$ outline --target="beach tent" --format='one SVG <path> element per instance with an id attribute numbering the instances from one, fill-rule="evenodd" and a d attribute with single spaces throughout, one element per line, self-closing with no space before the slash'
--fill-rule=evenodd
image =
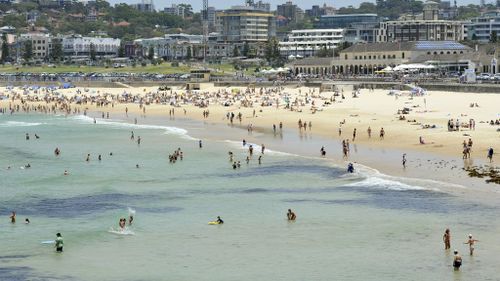
<path id="1" fill-rule="evenodd" d="M 402 64 L 397 66 L 392 70 L 397 71 L 401 71 L 424 70 L 433 69 L 436 67 L 432 65 L 420 64 Z"/>

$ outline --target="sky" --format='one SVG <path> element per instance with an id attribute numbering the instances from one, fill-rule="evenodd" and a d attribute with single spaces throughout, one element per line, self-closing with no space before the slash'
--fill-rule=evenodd
<path id="1" fill-rule="evenodd" d="M 297 4 L 304 9 L 309 9 L 313 5 L 323 5 L 323 3 L 333 6 L 337 8 L 351 5 L 356 6 L 363 2 L 375 2 L 375 0 L 304 0 L 292 0 L 293 3 Z M 203 0 L 153 0 L 156 9 L 158 10 L 171 5 L 171 4 L 188 3 L 192 5 L 195 12 L 201 9 Z M 219 9 L 228 8 L 233 5 L 241 5 L 246 2 L 243 0 L 209 0 L 209 6 L 213 6 Z M 111 4 L 122 3 L 132 4 L 141 2 L 141 0 L 108 0 Z M 272 10 L 276 8 L 276 5 L 285 3 L 288 0 L 264 0 L 262 1 L 271 3 Z M 472 3 L 479 4 L 481 0 L 457 0 L 457 5 L 464 5 Z M 495 0 L 486 0 L 485 3 L 493 3 Z M 452 4 L 453 0 L 451 0 Z"/>

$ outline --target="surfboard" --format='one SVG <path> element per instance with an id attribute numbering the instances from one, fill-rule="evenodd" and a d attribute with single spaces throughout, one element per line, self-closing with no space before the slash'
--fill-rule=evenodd
<path id="1" fill-rule="evenodd" d="M 207 224 L 211 225 L 219 225 L 220 223 L 216 221 L 212 221 Z"/>
<path id="2" fill-rule="evenodd" d="M 45 241 L 42 241 L 41 244 L 53 244 L 56 242 L 53 240 L 49 240 Z"/>

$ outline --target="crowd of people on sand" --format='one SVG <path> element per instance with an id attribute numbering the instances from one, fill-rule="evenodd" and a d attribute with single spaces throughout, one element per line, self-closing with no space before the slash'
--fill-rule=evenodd
<path id="1" fill-rule="evenodd" d="M 469 119 L 468 122 L 463 122 L 458 118 L 454 119 L 449 119 L 447 125 L 448 131 L 459 131 L 462 129 L 466 128 L 470 130 L 475 130 L 476 124 L 475 120 L 473 119 Z"/>
<path id="2" fill-rule="evenodd" d="M 189 91 L 178 92 L 173 90 L 167 91 L 153 91 L 136 94 L 129 93 L 125 90 L 122 94 L 111 94 L 98 91 L 92 94 L 78 90 L 75 95 L 62 95 L 51 92 L 46 92 L 42 95 L 28 95 L 11 90 L 8 97 L 11 102 L 8 109 L 2 109 L 0 113 L 31 112 L 56 114 L 61 112 L 65 114 L 82 114 L 87 116 L 88 106 L 94 106 L 100 108 L 113 107 L 117 104 L 138 104 L 144 118 L 147 106 L 154 104 L 167 104 L 175 108 L 185 104 L 191 104 L 205 109 L 209 104 L 217 104 L 225 107 L 235 105 L 242 107 L 252 108 L 256 105 L 263 107 L 282 107 L 291 111 L 302 112 L 301 107 L 310 106 L 311 112 L 316 114 L 320 107 L 325 107 L 337 102 L 336 97 L 341 96 L 340 102 L 345 99 L 343 91 L 335 91 L 334 95 L 330 97 L 321 96 L 315 89 L 310 89 L 306 94 L 299 90 L 299 96 L 292 98 L 283 86 L 256 89 L 251 87 L 236 90 L 226 89 L 199 92 Z M 448 120 L 448 131 L 459 131 L 465 127 L 475 130 L 475 119 L 469 119 L 467 124 L 462 124 L 458 118 Z M 235 119 L 243 123 L 243 113 L 226 112 L 225 118 L 233 125 Z M 472 138 L 463 143 L 463 159 L 471 158 Z M 168 156 L 170 163 L 174 163 L 178 160 L 183 160 L 183 153 L 179 147 Z M 248 165 L 254 155 L 254 146 L 243 140 L 243 146 L 248 148 L 245 161 Z M 299 119 L 297 123 L 300 131 L 312 131 L 312 122 L 303 121 Z M 342 144 L 343 159 L 347 159 L 350 151 L 349 139 L 343 139 Z M 234 153 L 229 151 L 229 160 L 233 169 L 240 169 L 241 161 L 235 159 Z M 64 243 L 61 234 L 57 233 L 55 242 L 56 252 L 62 252 Z M 462 258 L 455 249 L 453 266 L 457 271 L 462 264 Z M 450 249 L 451 232 L 447 229 L 443 238 L 445 245 L 445 249 Z M 479 241 L 469 236 L 468 242 L 470 255 L 473 255 L 475 243 Z M 296 221 L 296 214 L 289 208 L 287 214 L 288 221 Z M 274 133 L 283 131 L 283 123 L 279 121 L 279 125 L 272 124 Z M 260 165 L 265 152 L 266 146 L 262 144 L 261 151 L 257 161 Z M 141 136 L 136 137 L 132 130 L 130 139 L 141 145 Z M 120 218 L 119 223 L 120 229 L 124 229 L 127 223 L 126 218 Z M 385 130 L 381 127 L 379 135 L 380 141 L 385 138 Z M 204 119 L 209 118 L 210 111 L 206 108 L 202 113 Z M 342 126 L 347 121 L 343 120 L 340 124 L 337 135 L 342 136 Z M 489 125 L 500 125 L 500 119 L 488 121 Z M 352 136 L 352 143 L 356 140 L 358 129 L 354 128 Z M 354 172 L 354 165 L 349 163 L 346 170 L 350 173 Z M 493 148 L 489 148 L 488 157 L 491 163 L 493 156 Z M 10 218 L 12 223 L 16 223 L 16 213 L 12 212 Z M 109 119 L 110 113 L 102 111 L 101 117 Z M 322 146 L 320 153 L 322 157 L 326 157 L 326 149 Z M 372 130 L 370 125 L 367 130 L 368 138 L 371 138 Z M 406 168 L 406 154 L 403 154 L 402 165 Z M 55 148 L 54 153 L 58 157 L 61 152 L 59 148 Z M 358 89 L 352 94 L 355 99 L 360 93 Z M 224 223 L 220 216 L 216 218 L 219 225 Z M 172 108 L 169 112 L 169 116 L 174 116 L 176 112 Z M 86 157 L 86 162 L 92 161 L 90 152 Z M 250 132 L 254 129 L 251 123 L 246 128 Z M 132 224 L 133 216 L 129 215 L 128 224 Z M 258 116 L 255 108 L 252 113 L 253 118 Z M 324 103 L 319 104 L 313 99 L 321 99 Z M 30 135 L 26 132 L 25 139 L 30 141 Z M 203 148 L 203 142 L 199 140 L 199 148 Z M 425 144 L 424 140 L 420 136 L 420 143 Z M 25 223 L 30 224 L 30 219 L 26 218 Z M 406 120 L 405 116 L 401 115 L 400 120 Z M 128 106 L 124 112 L 128 117 Z M 98 155 L 97 159 L 101 162 L 102 156 Z M 35 139 L 40 139 L 38 135 L 34 133 Z M 13 104 L 19 100 L 22 104 Z M 134 124 L 137 124 L 137 118 L 134 118 Z M 69 175 L 69 171 L 65 171 L 64 175 Z M 402 111 L 397 114 L 407 114 Z M 30 168 L 29 162 L 25 167 Z M 138 163 L 135 168 L 140 168 Z"/>

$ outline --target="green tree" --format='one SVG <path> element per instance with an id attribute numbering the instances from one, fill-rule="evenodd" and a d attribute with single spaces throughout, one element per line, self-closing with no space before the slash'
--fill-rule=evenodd
<path id="1" fill-rule="evenodd" d="M 239 57 L 240 55 L 240 54 L 239 50 L 237 46 L 234 46 L 233 51 L 233 57 Z"/>
<path id="2" fill-rule="evenodd" d="M 3 34 L 2 37 L 2 44 L 1 51 L 2 49 L 1 59 L 2 63 L 6 62 L 8 60 L 9 56 L 9 48 L 7 40 L 7 38 L 6 34 Z"/>
<path id="3" fill-rule="evenodd" d="M 30 61 L 31 60 L 33 56 L 33 52 L 32 41 L 30 40 L 26 40 L 24 43 L 24 48 L 23 57 L 26 62 Z"/>
<path id="4" fill-rule="evenodd" d="M 492 31 L 490 35 L 490 39 L 489 41 L 493 43 L 496 43 L 498 39 L 497 32 L 498 31 Z"/>
<path id="5" fill-rule="evenodd" d="M 244 46 L 243 47 L 242 55 L 246 57 L 248 57 L 249 51 L 250 51 L 250 47 L 248 42 L 245 42 Z"/>
<path id="6" fill-rule="evenodd" d="M 192 58 L 192 50 L 191 46 L 188 46 L 186 52 L 186 59 L 189 60 Z"/>
<path id="7" fill-rule="evenodd" d="M 125 47 L 123 43 L 121 44 L 120 45 L 120 46 L 118 50 L 118 57 L 122 57 L 121 58 L 125 57 Z"/>
<path id="8" fill-rule="evenodd" d="M 283 60 L 282 60 L 279 48 L 279 43 L 277 39 L 273 38 L 268 41 L 268 42 L 265 49 L 265 58 L 270 65 L 274 67 L 282 66 L 283 64 Z"/>
<path id="9" fill-rule="evenodd" d="M 51 58 L 55 61 L 60 61 L 62 60 L 64 56 L 62 47 L 62 43 L 61 40 L 55 40 L 53 44 L 52 52 L 51 54 Z"/>
<path id="10" fill-rule="evenodd" d="M 90 57 L 91 61 L 96 61 L 96 49 L 94 44 L 92 42 L 90 45 L 90 51 L 89 49 Z"/>
<path id="11" fill-rule="evenodd" d="M 190 5 L 192 4 L 180 4 L 177 6 L 184 8 L 184 17 L 192 17 L 194 15 L 192 6 Z"/>
<path id="12" fill-rule="evenodd" d="M 327 48 L 327 47 L 325 44 L 316 54 L 316 56 L 321 57 L 333 57 L 334 53 L 334 49 L 332 48 Z"/>
<path id="13" fill-rule="evenodd" d="M 149 60 L 153 60 L 154 58 L 154 47 L 151 45 L 148 50 L 148 54 L 147 57 Z"/>

